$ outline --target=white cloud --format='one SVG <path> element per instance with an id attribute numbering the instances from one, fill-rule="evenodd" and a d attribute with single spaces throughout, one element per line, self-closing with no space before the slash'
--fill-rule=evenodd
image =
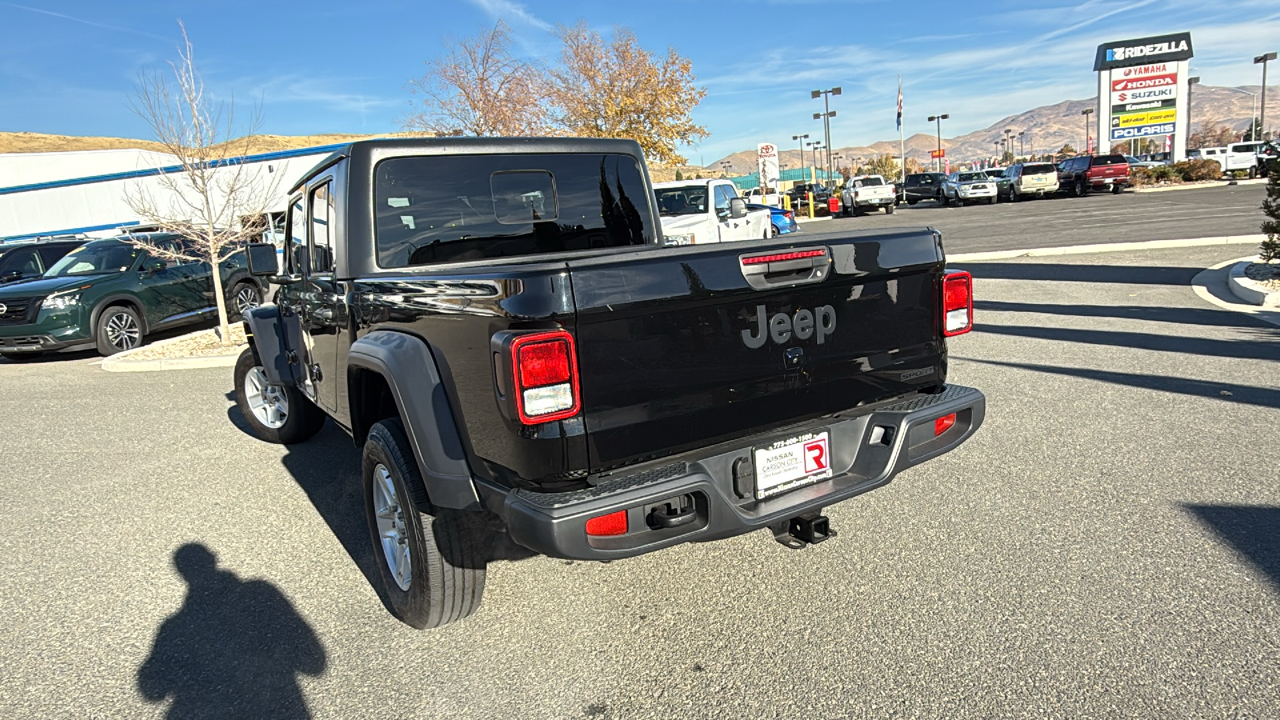
<path id="1" fill-rule="evenodd" d="M 477 7 L 494 20 L 501 20 L 510 26 L 528 26 L 545 31 L 552 30 L 553 25 L 535 16 L 522 4 L 509 0 L 467 0 L 473 5 Z"/>

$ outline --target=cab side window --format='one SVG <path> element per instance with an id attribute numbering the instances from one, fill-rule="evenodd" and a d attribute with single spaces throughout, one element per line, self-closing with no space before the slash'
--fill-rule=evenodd
<path id="1" fill-rule="evenodd" d="M 288 212 L 286 247 L 286 260 L 290 274 L 299 275 L 303 273 L 307 266 L 308 262 L 306 231 L 306 213 L 302 197 L 298 196 L 291 202 Z"/>
<path id="2" fill-rule="evenodd" d="M 721 185 L 715 188 L 715 211 L 718 213 L 726 213 L 729 211 L 730 197 L 727 186 Z"/>
<path id="3" fill-rule="evenodd" d="M 333 230 L 334 211 L 332 195 L 329 182 L 311 190 L 310 199 L 311 239 L 311 254 L 310 273 L 315 274 L 328 274 L 334 272 L 333 253 Z"/>

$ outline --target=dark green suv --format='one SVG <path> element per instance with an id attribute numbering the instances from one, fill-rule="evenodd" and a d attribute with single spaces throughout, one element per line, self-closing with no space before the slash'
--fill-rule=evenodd
<path id="1" fill-rule="evenodd" d="M 38 278 L 0 287 L 0 357 L 30 357 L 47 351 L 96 346 L 101 355 L 109 355 L 139 346 L 148 333 L 205 319 L 217 313 L 209 263 L 167 261 L 150 255 L 122 238 L 89 242 L 66 255 Z M 229 311 L 235 317 L 260 304 L 264 293 L 260 281 L 249 275 L 241 253 L 220 265 Z M 152 243 L 182 243 L 177 236 L 153 234 L 144 237 Z"/>

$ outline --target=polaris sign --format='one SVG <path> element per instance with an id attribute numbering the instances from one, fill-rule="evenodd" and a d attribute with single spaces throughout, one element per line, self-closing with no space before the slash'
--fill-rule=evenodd
<path id="1" fill-rule="evenodd" d="M 1108 43 L 1099 46 L 1096 57 L 1094 71 L 1100 71 L 1140 64 L 1189 60 L 1193 55 L 1190 32 L 1186 32 Z"/>

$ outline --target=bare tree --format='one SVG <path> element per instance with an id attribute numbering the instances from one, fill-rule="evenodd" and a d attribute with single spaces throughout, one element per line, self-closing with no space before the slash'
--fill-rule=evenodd
<path id="1" fill-rule="evenodd" d="M 255 112 L 245 134 L 233 140 L 234 104 L 210 101 L 194 60 L 193 47 L 181 22 L 183 43 L 177 62 L 169 62 L 172 78 L 161 72 L 141 73 L 130 106 L 151 128 L 155 141 L 176 158 L 177 171 L 142 179 L 126 191 L 126 202 L 134 213 L 159 231 L 179 235 L 183 243 L 166 243 L 141 234 L 131 241 L 151 254 L 168 261 L 209 263 L 222 343 L 230 343 L 227 307 L 220 267 L 248 241 L 261 233 L 278 181 L 265 178 L 261 168 L 244 162 L 261 121 L 261 112 Z"/>
<path id="2" fill-rule="evenodd" d="M 427 62 L 428 73 L 410 82 L 410 91 L 424 98 L 402 122 L 406 129 L 441 135 L 504 136 L 530 136 L 547 134 L 546 80 L 543 72 L 533 63 L 513 57 L 510 51 L 510 36 L 506 25 L 500 21 L 488 32 L 462 41 L 447 40 L 446 51 L 441 57 Z"/>
<path id="3" fill-rule="evenodd" d="M 706 95 L 706 90 L 695 85 L 691 62 L 671 48 L 662 59 L 641 48 L 634 33 L 624 28 L 615 28 L 609 41 L 582 22 L 572 27 L 559 27 L 559 34 L 563 45 L 560 65 L 554 71 L 552 98 L 557 124 L 566 134 L 587 137 L 629 138 L 638 142 L 650 160 L 673 165 L 685 163 L 675 147 L 680 143 L 690 143 L 707 136 L 706 128 L 693 123 L 691 112 Z"/>

